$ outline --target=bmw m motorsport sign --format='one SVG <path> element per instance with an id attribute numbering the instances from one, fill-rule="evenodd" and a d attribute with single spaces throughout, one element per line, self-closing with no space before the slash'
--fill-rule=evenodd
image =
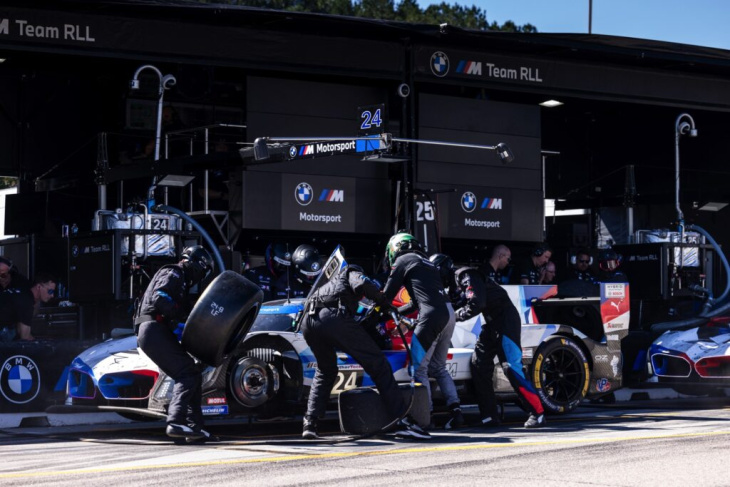
<path id="1" fill-rule="evenodd" d="M 463 187 L 448 195 L 448 215 L 444 236 L 460 238 L 499 239 L 509 240 L 512 236 L 512 231 L 511 191 L 503 189 L 480 187 Z"/>
<path id="2" fill-rule="evenodd" d="M 4 361 L 0 370 L 0 394 L 8 401 L 14 404 L 24 404 L 29 402 L 36 398 L 40 390 L 41 384 L 40 372 L 35 362 L 28 357 L 21 355 L 17 355 L 11 357 Z"/>
<path id="3" fill-rule="evenodd" d="M 343 232 L 353 232 L 355 228 L 355 180 L 351 178 L 325 177 L 320 176 L 284 174 L 282 178 L 282 226 L 287 229 L 298 230 L 317 230 Z"/>

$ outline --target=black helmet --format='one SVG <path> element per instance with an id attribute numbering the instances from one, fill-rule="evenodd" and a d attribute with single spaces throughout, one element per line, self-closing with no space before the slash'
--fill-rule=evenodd
<path id="1" fill-rule="evenodd" d="M 284 273 L 291 266 L 292 256 L 288 249 L 288 246 L 284 244 L 269 244 L 265 251 L 265 258 L 266 264 L 269 270 L 273 275 L 278 276 Z"/>
<path id="2" fill-rule="evenodd" d="M 213 270 L 214 266 L 213 260 L 209 252 L 203 247 L 199 245 L 188 247 L 183 250 L 181 259 L 183 267 L 190 272 L 189 276 L 193 285 L 201 281 Z"/>
<path id="3" fill-rule="evenodd" d="M 296 248 L 292 256 L 292 260 L 296 273 L 296 278 L 301 282 L 313 284 L 322 270 L 319 259 L 319 254 L 316 248 L 307 244 L 303 244 Z"/>
<path id="4" fill-rule="evenodd" d="M 617 270 L 620 265 L 621 261 L 621 257 L 615 250 L 611 249 L 604 249 L 599 251 L 598 255 L 599 267 L 602 271 L 607 272 L 613 272 Z"/>
<path id="5" fill-rule="evenodd" d="M 452 279 L 453 269 L 454 266 L 453 261 L 448 255 L 439 253 L 435 253 L 429 257 L 429 260 L 436 266 L 438 270 L 444 287 L 449 287 Z"/>

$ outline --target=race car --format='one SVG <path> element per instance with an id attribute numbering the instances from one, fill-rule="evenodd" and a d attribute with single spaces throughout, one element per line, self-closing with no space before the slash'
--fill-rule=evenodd
<path id="1" fill-rule="evenodd" d="M 573 410 L 585 397 L 598 397 L 622 386 L 621 339 L 628 333 L 629 313 L 629 286 L 625 283 L 602 283 L 600 297 L 564 298 L 557 296 L 557 286 L 504 286 L 523 319 L 522 338 L 523 362 L 527 375 L 533 382 L 548 413 L 563 413 Z M 231 415 L 256 413 L 270 415 L 300 413 L 304 409 L 317 363 L 297 326 L 305 301 L 298 299 L 265 303 L 245 336 L 218 366 L 206 368 L 203 374 L 203 410 L 206 415 Z M 158 369 L 136 346 L 136 337 L 132 336 L 102 343 L 82 353 L 72 362 L 67 381 L 67 404 L 100 404 L 138 407 L 158 414 L 166 411 L 174 381 Z M 473 400 L 469 360 L 485 318 L 478 315 L 468 321 L 457 322 L 448 356 L 447 365 L 465 405 Z M 359 320 L 381 346 L 399 382 L 410 382 L 408 354 L 395 332 L 396 324 L 382 317 L 364 302 Z M 332 393 L 333 402 L 343 390 L 374 385 L 360 365 L 344 352 L 338 355 L 339 374 Z M 346 263 L 342 250 L 338 247 L 324 266 L 324 270 L 314 289 L 322 285 Z M 495 387 L 498 397 L 506 401 L 515 400 L 514 391 L 498 366 L 495 371 Z M 439 399 L 438 388 L 434 385 L 434 403 Z M 401 293 L 401 303 L 409 298 Z"/>
<path id="2" fill-rule="evenodd" d="M 710 319 L 703 325 L 685 330 L 674 330 L 666 331 L 650 345 L 648 356 L 651 368 L 659 383 L 666 384 L 681 394 L 694 395 L 704 395 L 713 394 L 725 388 L 730 388 L 730 317 L 724 316 Z"/>

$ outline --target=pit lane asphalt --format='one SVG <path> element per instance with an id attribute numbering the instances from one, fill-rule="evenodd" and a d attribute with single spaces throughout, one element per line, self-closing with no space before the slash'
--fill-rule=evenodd
<path id="1" fill-rule="evenodd" d="M 299 439 L 301 420 L 272 423 L 227 420 L 207 422 L 211 431 L 222 437 L 222 442 L 199 445 L 177 446 L 164 436 L 162 422 L 32 428 L 11 428 L 0 430 L 0 485 L 239 485 L 256 482 L 265 485 L 392 485 L 401 482 L 448 485 L 524 485 L 538 483 L 542 487 L 556 485 L 728 485 L 725 469 L 726 447 L 730 434 L 730 398 L 695 398 L 675 400 L 631 401 L 608 405 L 585 404 L 569 415 L 550 417 L 548 427 L 537 430 L 522 429 L 525 414 L 517 408 L 507 407 L 504 426 L 491 430 L 475 428 L 456 432 L 434 431 L 432 441 L 420 442 L 381 437 L 334 445 L 307 442 Z M 323 431 L 330 434 L 339 431 L 336 417 L 325 421 Z M 476 410 L 467 410 L 467 419 L 476 420 Z"/>

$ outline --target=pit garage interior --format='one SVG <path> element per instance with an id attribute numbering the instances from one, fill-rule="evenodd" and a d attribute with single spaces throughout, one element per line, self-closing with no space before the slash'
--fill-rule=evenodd
<path id="1" fill-rule="evenodd" d="M 42 270 L 61 276 L 61 298 L 79 304 L 78 311 L 54 329 L 60 338 L 98 339 L 125 324 L 138 273 L 122 254 L 79 268 L 70 260 L 74 239 L 94 238 L 98 211 L 141 212 L 154 166 L 149 144 L 154 141 L 160 78 L 149 69 L 139 73 L 140 89 L 130 90 L 130 81 L 140 66 L 152 65 L 177 79 L 164 93 L 164 106 L 172 109 L 172 119 L 164 121 L 160 158 L 179 162 L 179 175 L 195 176 L 188 186 L 158 189 L 157 198 L 192 213 L 222 247 L 228 267 L 259 264 L 269 242 L 312 243 L 326 256 L 339 243 L 353 260 L 378 273 L 385 243 L 395 229 L 411 229 L 434 251 L 449 253 L 457 263 L 483 263 L 494 245 L 506 242 L 517 261 L 538 242 L 549 242 L 560 273 L 576 249 L 631 245 L 638 229 L 678 229 L 675 190 L 679 173 L 679 202 L 686 224 L 700 224 L 724 247 L 730 242 L 727 220 L 730 115 L 730 51 L 644 40 L 580 34 L 525 34 L 469 31 L 456 28 L 177 2 L 35 2 L 32 9 L 12 0 L 0 8 L 0 103 L 0 174 L 19 178 L 19 195 L 7 199 L 4 234 L 17 236 L 0 242 L 0 250 L 29 275 Z M 353 137 L 359 134 L 358 108 L 383 105 L 384 131 L 401 138 L 510 146 L 516 159 L 504 165 L 493 151 L 413 144 L 400 144 L 394 157 L 344 155 L 246 166 L 229 156 L 220 167 L 206 157 L 218 151 L 236 154 L 259 137 Z M 294 187 L 305 181 L 317 190 L 341 190 L 345 201 L 315 201 L 306 211 L 325 214 L 338 205 L 340 220 L 331 224 L 303 219 L 294 198 Z M 633 268 L 625 266 L 635 294 L 664 300 L 671 292 L 665 270 Z M 721 290 L 726 281 L 716 256 L 687 278 Z M 466 191 L 489 201 L 472 220 L 496 222 L 492 227 L 466 224 L 459 200 Z M 677 118 L 685 112 L 694 119 L 698 135 L 676 137 Z M 225 182 L 228 200 L 214 202 L 211 193 L 216 180 Z M 166 259 L 151 259 L 138 267 L 149 274 Z M 194 233 L 180 232 L 178 244 L 198 240 Z M 563 104 L 549 109 L 538 104 L 553 99 Z M 208 208 L 200 193 L 208 178 Z M 545 211 L 544 200 L 555 200 L 555 210 Z"/>

